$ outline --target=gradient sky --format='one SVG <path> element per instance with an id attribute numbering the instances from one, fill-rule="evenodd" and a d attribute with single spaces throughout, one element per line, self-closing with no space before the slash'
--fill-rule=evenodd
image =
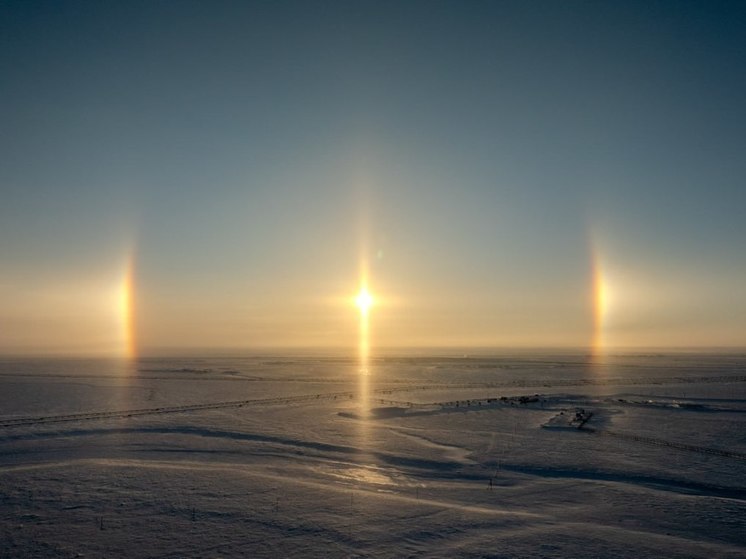
<path id="1" fill-rule="evenodd" d="M 116 353 L 135 342 L 142 353 L 191 348 L 342 347 L 356 344 L 358 314 L 352 303 L 364 265 L 377 303 L 370 315 L 373 346 L 746 346 L 746 2 L 521 1 L 83 2 L 2 0 L 0 14 L 0 353 Z"/>

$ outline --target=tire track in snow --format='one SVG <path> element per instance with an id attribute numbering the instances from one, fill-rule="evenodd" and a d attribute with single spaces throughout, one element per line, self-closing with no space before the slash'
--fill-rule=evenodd
<path id="1" fill-rule="evenodd" d="M 654 446 L 664 447 L 703 454 L 712 455 L 744 461 L 746 461 L 746 454 L 740 452 L 708 447 L 672 442 L 661 439 L 650 437 L 606 430 L 599 430 L 586 426 L 582 426 L 579 430 L 583 432 L 613 437 Z"/>
<path id="2" fill-rule="evenodd" d="M 41 424 L 123 418 L 233 408 L 239 408 L 244 406 L 301 403 L 317 400 L 340 399 L 352 399 L 358 395 L 354 390 L 304 395 L 193 404 L 124 410 L 109 410 L 57 415 L 10 418 L 0 420 L 0 428 L 8 428 Z M 416 384 L 375 389 L 372 393 L 385 395 L 400 392 L 449 389 L 448 390 L 486 388 L 497 388 L 529 386 L 560 387 L 595 385 L 611 385 L 650 384 L 650 380 L 618 377 L 607 379 L 557 379 L 550 381 L 526 381 Z M 746 382 L 746 376 L 718 376 L 714 377 L 667 377 L 656 379 L 655 384 L 704 383 L 731 383 Z M 396 401 L 396 404 L 406 404 L 410 407 L 425 407 L 429 404 Z M 378 400 L 382 403 L 387 402 L 394 403 L 394 400 Z M 741 458 L 746 460 L 746 456 L 736 452 Z"/>
<path id="3" fill-rule="evenodd" d="M 123 410 L 114 410 L 57 415 L 15 418 L 0 420 L 0 426 L 4 428 L 42 424 L 117 418 L 123 418 L 180 413 L 196 411 L 224 409 L 229 408 L 239 408 L 244 406 L 300 403 L 324 399 L 349 398 L 356 396 L 353 391 L 320 394 L 230 401 L 164 407 Z"/>

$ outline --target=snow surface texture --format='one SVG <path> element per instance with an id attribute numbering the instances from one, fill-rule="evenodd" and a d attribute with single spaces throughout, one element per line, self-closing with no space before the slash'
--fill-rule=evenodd
<path id="1" fill-rule="evenodd" d="M 3 360 L 0 368 L 0 558 L 231 557 L 746 557 L 746 356 L 730 355 L 616 356 L 601 364 L 584 356 L 521 355 L 512 357 L 391 357 L 375 361 L 368 375 L 360 375 L 354 362 L 339 358 L 263 357 L 227 359 L 144 359 L 135 364 L 66 360 Z"/>

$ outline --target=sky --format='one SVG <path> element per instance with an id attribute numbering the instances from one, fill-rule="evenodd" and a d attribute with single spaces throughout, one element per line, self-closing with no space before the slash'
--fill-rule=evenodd
<path id="1" fill-rule="evenodd" d="M 591 347 L 746 347 L 746 3 L 711 1 L 278 1 L 128 2 L 1 0 L 0 17 L 0 354 L 144 355 L 170 351 L 350 347 L 357 343 L 360 317 L 353 298 L 365 281 L 375 301 L 369 313 L 371 347 Z"/>

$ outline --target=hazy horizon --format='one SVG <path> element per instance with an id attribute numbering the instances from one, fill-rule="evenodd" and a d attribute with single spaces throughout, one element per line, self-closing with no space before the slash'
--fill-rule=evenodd
<path id="1" fill-rule="evenodd" d="M 0 49 L 3 164 L 0 176 L 0 355 L 60 353 L 134 358 L 156 351 L 252 351 L 252 347 L 363 348 L 372 355 L 389 347 L 471 348 L 586 347 L 596 354 L 632 347 L 746 347 L 746 159 L 746 34 L 746 4 L 729 2 L 361 1 L 344 2 L 2 2 Z M 356 295 L 366 289 L 373 300 L 371 309 L 355 307 Z"/>
<path id="2" fill-rule="evenodd" d="M 739 346 L 688 346 L 684 347 L 642 346 L 607 347 L 601 356 L 594 346 L 437 346 L 398 346 L 376 347 L 370 358 L 371 362 L 399 357 L 499 358 L 541 356 L 570 356 L 585 357 L 596 363 L 617 356 L 630 356 L 650 354 L 671 355 L 697 354 L 702 355 L 738 355 L 746 353 L 746 348 Z M 360 349 L 356 346 L 343 347 L 325 346 L 268 346 L 264 347 L 242 347 L 226 348 L 204 347 L 142 348 L 135 357 L 116 355 L 105 352 L 100 353 L 59 351 L 20 351 L 0 353 L 0 359 L 82 359 L 130 362 L 155 359 L 222 359 L 265 357 L 313 357 L 349 360 L 356 363 Z"/>

